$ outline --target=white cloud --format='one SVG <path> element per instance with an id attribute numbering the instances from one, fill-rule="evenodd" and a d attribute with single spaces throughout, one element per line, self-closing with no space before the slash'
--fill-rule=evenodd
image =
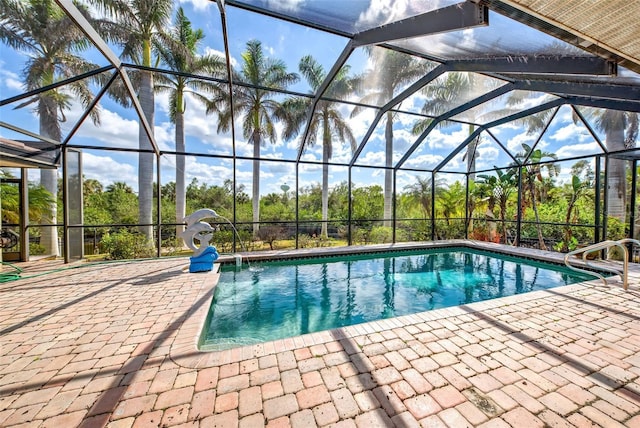
<path id="1" fill-rule="evenodd" d="M 214 4 L 215 2 L 208 0 L 180 0 L 180 4 L 192 4 L 194 9 L 197 11 L 203 11 Z"/>
<path id="2" fill-rule="evenodd" d="M 406 150 L 414 143 L 418 136 L 413 135 L 410 130 L 406 129 L 399 129 L 393 131 L 393 145 L 394 151 L 398 151 L 401 157 Z"/>
<path id="3" fill-rule="evenodd" d="M 206 55 L 214 55 L 223 58 L 225 58 L 225 52 L 207 46 L 204 51 L 205 56 Z M 231 66 L 235 68 L 238 66 L 238 61 L 233 57 L 231 57 L 230 60 Z M 208 0 L 203 0 L 208 2 L 210 1 Z"/>
<path id="4" fill-rule="evenodd" d="M 101 124 L 96 126 L 90 119 L 86 119 L 79 129 L 76 135 L 94 140 L 93 145 L 100 146 L 126 148 L 138 148 L 138 120 L 124 118 L 117 113 L 106 109 L 100 109 L 100 118 Z M 84 110 L 79 104 L 75 103 L 67 114 L 68 124 L 75 124 L 79 119 Z"/>
<path id="5" fill-rule="evenodd" d="M 318 164 L 299 163 L 299 169 L 301 176 L 304 174 L 316 174 L 322 171 L 322 165 Z"/>
<path id="6" fill-rule="evenodd" d="M 549 137 L 550 139 L 555 140 L 561 142 L 568 142 L 577 141 L 582 143 L 589 140 L 592 140 L 593 138 L 587 131 L 583 126 L 579 126 L 573 122 L 568 125 L 558 129 L 551 135 Z"/>
<path id="7" fill-rule="evenodd" d="M 378 26 L 413 16 L 442 7 L 443 1 L 418 2 L 410 0 L 371 0 L 370 4 L 368 9 L 360 13 L 355 25 L 359 30 Z"/>
<path id="8" fill-rule="evenodd" d="M 384 151 L 369 151 L 363 156 L 358 159 L 357 164 L 361 165 L 378 166 L 385 166 L 385 155 Z"/>
<path id="9" fill-rule="evenodd" d="M 533 144 L 538 137 L 536 135 L 528 134 L 525 132 L 516 135 L 513 137 L 507 140 L 507 147 L 511 152 L 513 154 L 520 152 L 522 149 L 522 144 L 526 144 L 530 146 Z"/>
<path id="10" fill-rule="evenodd" d="M 515 122 L 509 122 L 504 124 L 497 126 L 491 128 L 491 132 L 496 135 L 500 135 L 503 131 L 515 130 L 519 130 L 523 128 Z"/>
<path id="11" fill-rule="evenodd" d="M 268 5 L 266 9 L 271 9 L 286 12 L 295 12 L 299 10 L 301 4 L 305 3 L 306 0 L 267 0 Z"/>
<path id="12" fill-rule="evenodd" d="M 443 166 L 442 170 L 446 172 L 447 171 L 467 171 L 466 160 L 462 160 L 466 152 L 467 151 L 463 150 L 456 155 L 456 156 Z"/>
<path id="13" fill-rule="evenodd" d="M 95 179 L 101 182 L 104 187 L 115 182 L 124 182 L 131 186 L 136 192 L 138 187 L 138 183 L 137 166 L 126 163 L 119 162 L 108 156 L 99 156 L 87 152 L 82 153 L 83 173 L 87 179 Z M 137 162 L 137 155 L 132 155 L 132 162 Z"/>
<path id="14" fill-rule="evenodd" d="M 497 162 L 494 162 L 498 159 L 500 152 L 497 147 L 493 146 L 485 145 L 480 145 L 477 149 L 476 158 L 476 169 L 481 169 L 480 167 L 491 167 Z"/>
<path id="15" fill-rule="evenodd" d="M 467 137 L 468 139 L 469 134 L 467 129 L 462 128 L 462 129 L 457 130 L 450 133 L 445 133 L 438 129 L 434 129 L 427 138 L 429 148 L 434 148 L 438 149 L 445 148 L 454 148 L 461 144 Z"/>
<path id="16" fill-rule="evenodd" d="M 432 169 L 440 163 L 444 158 L 443 156 L 431 154 L 426 154 L 414 157 L 407 160 L 403 166 L 409 168 Z"/>
<path id="17" fill-rule="evenodd" d="M 559 159 L 563 159 L 577 156 L 593 154 L 601 153 L 602 151 L 598 143 L 596 142 L 590 142 L 592 143 L 578 144 L 574 144 L 567 146 L 565 146 L 557 150 L 556 153 Z"/>
<path id="18" fill-rule="evenodd" d="M 522 111 L 531 108 L 538 106 L 546 102 L 548 102 L 557 97 L 548 94 L 533 92 L 528 92 L 527 97 L 523 98 L 521 102 L 518 105 L 518 109 Z M 571 115 L 569 115 L 568 119 L 571 120 Z"/>
<path id="19" fill-rule="evenodd" d="M 9 89 L 14 90 L 19 92 L 23 92 L 24 88 L 22 83 L 19 78 L 19 75 L 10 71 L 0 68 L 0 81 L 3 81 L 5 86 Z M 4 66 L 3 61 L 0 66 Z"/>

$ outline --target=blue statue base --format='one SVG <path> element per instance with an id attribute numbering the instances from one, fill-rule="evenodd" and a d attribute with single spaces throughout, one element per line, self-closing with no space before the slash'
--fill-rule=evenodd
<path id="1" fill-rule="evenodd" d="M 218 259 L 219 255 L 215 247 L 209 245 L 203 252 L 203 253 L 196 257 L 190 257 L 190 261 L 189 272 L 193 273 L 198 272 L 203 272 L 212 271 L 213 263 Z"/>

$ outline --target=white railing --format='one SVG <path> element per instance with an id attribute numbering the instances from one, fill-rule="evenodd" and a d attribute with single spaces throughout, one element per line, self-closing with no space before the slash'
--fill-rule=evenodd
<path id="1" fill-rule="evenodd" d="M 564 258 L 564 262 L 567 267 L 575 271 L 595 276 L 602 280 L 605 286 L 608 282 L 604 276 L 594 271 L 579 268 L 571 265 L 572 259 L 569 258 L 582 253 L 582 262 L 588 267 L 602 271 L 610 272 L 621 277 L 624 289 L 627 290 L 628 286 L 628 267 L 629 253 L 625 244 L 640 245 L 640 241 L 634 239 L 626 238 L 621 240 L 615 241 L 607 240 L 583 248 L 577 249 L 566 254 Z M 623 261 L 622 270 L 616 267 L 599 265 L 595 266 L 589 263 L 587 259 L 588 254 L 607 249 L 618 246 L 623 252 Z"/>

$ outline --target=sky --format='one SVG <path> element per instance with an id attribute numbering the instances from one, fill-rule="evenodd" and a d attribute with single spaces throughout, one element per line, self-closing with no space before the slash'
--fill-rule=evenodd
<path id="1" fill-rule="evenodd" d="M 328 72 L 348 42 L 346 38 L 227 6 L 227 19 L 231 61 L 234 68 L 242 64 L 242 54 L 249 40 L 260 40 L 267 56 L 285 61 L 289 71 L 298 71 L 298 63 L 303 56 L 311 54 Z M 544 134 L 528 133 L 524 124 L 512 123 L 492 128 L 491 134 L 483 132 L 475 165 L 478 170 L 508 165 L 514 155 L 522 150 L 522 143 L 531 145 L 540 140 L 537 147 L 563 158 L 601 152 L 597 143 L 583 124 L 575 121 L 570 107 L 562 106 Z M 495 43 L 509 43 L 504 37 L 504 32 L 514 31 L 532 33 L 519 39 L 514 48 L 532 52 L 555 42 L 548 37 L 491 12 L 489 27 L 461 31 L 398 42 L 416 46 L 427 54 L 440 55 L 455 44 L 456 52 L 478 52 Z M 138 123 L 135 111 L 123 108 L 107 96 L 100 101 L 100 126 L 86 120 L 72 140 L 72 144 L 135 149 L 138 145 Z M 359 0 L 347 3 L 350 7 L 336 14 L 329 9 L 322 11 L 323 2 L 312 3 L 329 22 L 344 13 L 353 29 L 365 29 L 416 14 L 437 6 L 438 2 L 399 0 Z M 217 117 L 205 114 L 205 107 L 191 96 L 187 96 L 185 126 L 187 151 L 205 155 L 232 155 L 231 133 L 217 133 Z M 266 143 L 262 150 L 260 195 L 280 192 L 283 184 L 295 186 L 296 164 L 268 160 L 296 160 L 299 140 L 284 141 L 280 136 L 282 126 L 277 124 L 278 136 L 275 144 Z M 105 186 L 122 180 L 137 190 L 137 153 L 83 149 L 84 177 L 99 180 Z M 470 134 L 469 125 L 447 121 L 430 133 L 404 163 L 405 168 L 433 169 Z M 224 50 L 219 13 L 215 3 L 204 0 L 180 1 L 194 28 L 201 28 L 206 36 L 198 53 L 222 54 Z M 352 179 L 356 186 L 384 185 L 384 171 L 365 166 L 384 166 L 384 119 L 378 124 L 355 164 Z M 220 185 L 233 176 L 232 160 L 201 156 L 188 156 L 186 164 L 187 183 L 195 178 L 201 183 Z M 23 93 L 21 77 L 28 56 L 0 45 L 0 99 Z M 175 126 L 168 118 L 168 95 L 156 94 L 155 138 L 161 150 L 174 151 Z M 394 116 L 394 162 L 398 161 L 414 143 L 418 137 L 410 132 L 416 120 L 416 115 L 399 113 Z M 376 108 L 367 108 L 353 116 L 353 105 L 344 104 L 340 108 L 359 145 L 376 115 Z M 28 107 L 15 110 L 16 104 L 0 107 L 0 120 L 18 125 L 31 132 L 38 132 L 37 115 Z M 496 119 L 491 113 L 504 108 L 508 95 L 455 118 L 462 120 L 473 120 L 481 124 Z M 366 52 L 360 47 L 346 61 L 355 75 L 369 71 L 374 67 Z M 301 163 L 299 167 L 301 187 L 321 183 L 322 166 Z M 252 161 L 239 159 L 236 164 L 236 180 L 251 195 Z M 306 0 L 253 0 L 256 5 L 266 4 L 284 13 L 294 13 Z M 65 137 L 84 112 L 79 102 L 72 102 L 62 126 Z M 175 180 L 175 158 L 166 154 L 161 161 L 161 184 Z M 352 157 L 349 145 L 334 142 L 332 162 L 348 163 Z M 236 155 L 252 156 L 253 150 L 242 134 L 241 125 L 236 125 Z M 424 93 L 417 93 L 402 103 L 401 110 L 418 113 L 426 99 Z M 348 179 L 348 168 L 340 166 L 329 166 L 329 186 L 334 186 Z M 442 170 L 448 172 L 463 172 L 466 164 L 463 149 Z M 482 79 L 468 99 L 489 91 L 502 82 L 488 78 Z M 428 173 L 398 173 L 398 190 L 411 185 L 418 176 L 429 177 Z M 302 160 L 322 161 L 322 148 L 319 144 L 305 150 Z M 528 94 L 525 105 L 534 106 L 550 100 L 547 94 Z M 83 53 L 100 67 L 109 64 L 96 50 Z M 288 89 L 308 94 L 311 88 L 302 77 L 299 82 Z M 23 135 L 0 127 L 0 137 L 24 139 Z M 559 180 L 567 180 L 569 168 L 565 168 Z M 448 181 L 461 177 L 451 174 Z M 29 176 L 37 180 L 37 172 Z"/>

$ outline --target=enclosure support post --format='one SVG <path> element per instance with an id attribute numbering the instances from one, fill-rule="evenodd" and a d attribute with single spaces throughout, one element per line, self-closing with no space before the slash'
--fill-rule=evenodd
<path id="1" fill-rule="evenodd" d="M 469 207 L 469 173 L 465 174 L 466 179 L 465 190 L 465 223 L 464 238 L 468 240 L 468 236 L 469 226 L 471 223 Z"/>
<path id="2" fill-rule="evenodd" d="M 516 230 L 516 235 L 515 242 L 516 246 L 521 246 L 521 237 L 522 215 L 522 190 L 523 192 L 522 173 L 523 167 L 518 167 L 518 184 L 517 207 Z M 505 244 L 506 242 L 506 235 L 505 237 Z"/>
<path id="3" fill-rule="evenodd" d="M 295 228 L 295 248 L 298 249 L 299 247 L 299 164 L 300 163 L 296 162 L 296 171 L 295 194 L 295 217 L 296 221 Z"/>
<path id="4" fill-rule="evenodd" d="M 352 210 L 353 206 L 352 201 L 352 169 L 350 166 L 348 169 L 348 222 L 347 243 L 350 247 L 352 244 Z"/>
<path id="5" fill-rule="evenodd" d="M 161 169 L 160 154 L 156 152 L 156 163 L 157 174 L 156 192 L 157 194 L 156 203 L 157 214 L 156 219 L 157 226 L 156 234 L 157 238 L 156 254 L 158 258 L 161 256 L 162 240 L 161 215 Z"/>
<path id="6" fill-rule="evenodd" d="M 608 219 L 608 195 L 609 191 L 608 180 L 608 173 L 610 161 L 608 155 L 606 155 L 605 160 L 604 184 L 603 207 L 603 228 L 602 239 L 606 239 L 607 235 Z"/>
<path id="7" fill-rule="evenodd" d="M 608 184 L 609 158 L 608 153 L 605 157 L 605 169 L 603 178 L 604 182 L 603 204 L 602 223 L 602 234 L 601 239 L 603 240 L 607 239 L 608 234 L 607 230 L 608 226 L 608 198 L 609 188 Z M 606 251 L 602 249 L 601 254 L 601 258 L 606 259 Z"/>
<path id="8" fill-rule="evenodd" d="M 435 173 L 436 172 L 432 171 L 431 184 L 431 240 L 434 241 L 436 236 L 436 232 L 435 211 Z"/>
<path id="9" fill-rule="evenodd" d="M 392 221 L 392 243 L 396 244 L 396 238 L 397 216 L 397 201 L 396 196 L 397 174 L 397 170 L 393 168 L 393 174 L 392 197 L 392 214 L 393 218 Z"/>
<path id="10" fill-rule="evenodd" d="M 66 264 L 70 262 L 69 245 L 69 216 L 68 207 L 69 203 L 68 198 L 68 157 L 67 159 L 68 151 L 66 145 L 62 150 L 62 162 L 63 166 L 62 177 L 62 190 L 63 212 L 63 231 L 64 263 Z"/>
<path id="11" fill-rule="evenodd" d="M 637 184 L 638 176 L 637 178 L 638 160 L 634 159 L 632 163 L 632 171 L 630 208 L 629 233 L 628 237 L 631 239 L 635 238 L 634 234 L 635 230 L 635 221 L 637 214 L 636 209 L 637 197 L 636 199 L 637 191 Z M 631 243 L 629 254 L 629 261 L 633 261 L 633 256 L 632 245 Z"/>
<path id="12" fill-rule="evenodd" d="M 20 214 L 21 212 L 20 225 L 20 233 L 21 237 L 20 248 L 20 259 L 23 261 L 29 261 L 30 252 L 29 245 L 29 231 L 28 227 L 29 223 L 29 200 L 28 177 L 28 170 L 25 168 L 21 168 L 20 193 L 19 191 L 20 197 L 19 203 L 21 204 Z"/>
<path id="13" fill-rule="evenodd" d="M 594 243 L 600 242 L 601 222 L 601 201 L 600 197 L 601 189 L 601 156 L 597 156 L 595 164 L 595 193 L 594 197 L 595 203 L 595 217 L 594 222 L 595 226 L 594 233 Z"/>

